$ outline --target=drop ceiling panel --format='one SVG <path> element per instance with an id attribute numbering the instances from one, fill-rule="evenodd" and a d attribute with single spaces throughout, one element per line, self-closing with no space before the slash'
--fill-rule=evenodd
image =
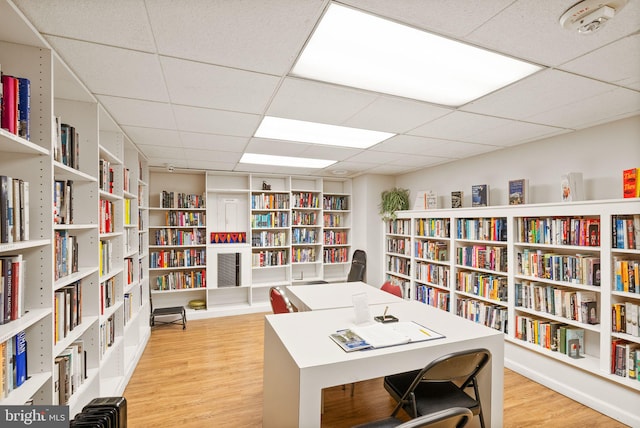
<path id="1" fill-rule="evenodd" d="M 405 155 L 398 153 L 387 152 L 371 151 L 363 151 L 347 159 L 350 161 L 368 163 L 388 163 L 398 159 Z"/>
<path id="2" fill-rule="evenodd" d="M 170 97 L 172 103 L 186 105 L 252 113 L 263 113 L 277 86 L 280 79 L 274 76 L 224 67 L 166 57 L 160 58 Z"/>
<path id="3" fill-rule="evenodd" d="M 253 135 L 260 121 L 260 116 L 251 114 L 231 112 L 226 111 L 185 106 L 174 105 L 173 108 L 178 128 L 181 131 L 209 133 L 222 135 L 239 136 L 243 136 L 248 137 Z"/>
<path id="4" fill-rule="evenodd" d="M 636 34 L 615 42 L 609 45 L 594 51 L 562 65 L 561 69 L 600 80 L 615 83 L 628 88 L 640 91 L 640 34 Z"/>
<path id="5" fill-rule="evenodd" d="M 426 156 L 414 154 L 415 155 L 404 155 L 399 158 L 390 161 L 389 164 L 394 165 L 414 167 L 425 167 L 438 164 L 442 162 L 448 160 L 438 157 L 430 156 Z"/>
<path id="6" fill-rule="evenodd" d="M 243 152 L 248 143 L 249 138 L 245 137 L 238 137 L 199 133 L 187 132 L 180 132 L 179 134 L 183 147 L 191 149 L 214 150 L 233 152 Z"/>
<path id="7" fill-rule="evenodd" d="M 159 147 L 177 147 L 182 149 L 182 145 L 181 145 L 178 132 L 174 130 L 168 130 L 152 128 L 145 128 L 130 126 L 123 126 L 122 129 L 132 140 L 145 145 L 156 145 Z"/>
<path id="8" fill-rule="evenodd" d="M 148 20 L 144 0 L 82 1 L 72 0 L 49 0 L 45 1 L 15 0 L 13 1 L 42 33 L 104 44 L 149 52 L 155 52 L 155 45 Z"/>
<path id="9" fill-rule="evenodd" d="M 166 102 L 169 100 L 159 62 L 155 55 L 141 52 L 99 45 L 56 37 L 49 36 L 47 39 L 65 61 L 94 94 L 103 94 L 154 101 Z"/>
<path id="10" fill-rule="evenodd" d="M 484 131 L 501 127 L 511 120 L 495 117 L 458 111 L 430 122 L 424 125 L 410 131 L 411 135 L 442 139 L 456 140 L 463 142 L 480 142 L 474 140 L 473 136 Z"/>
<path id="11" fill-rule="evenodd" d="M 148 145 L 142 144 L 138 147 L 151 159 L 160 159 L 165 160 L 171 162 L 176 162 L 176 166 L 178 161 L 182 161 L 182 165 L 186 165 L 186 162 L 184 154 L 184 150 L 180 147 L 173 147 L 161 146 L 154 144 Z M 158 165 L 155 163 L 151 165 Z"/>
<path id="12" fill-rule="evenodd" d="M 189 159 L 187 162 L 187 167 L 193 169 L 211 170 L 218 171 L 233 171 L 237 163 L 229 163 L 213 161 L 208 161 L 196 159 Z"/>
<path id="13" fill-rule="evenodd" d="M 439 157 L 449 160 L 485 153 L 491 151 L 496 150 L 497 146 L 468 143 L 430 138 L 408 135 L 398 135 L 374 147 L 373 150 L 380 151 L 405 153 L 410 154 L 414 153 Z"/>
<path id="14" fill-rule="evenodd" d="M 331 146 L 317 145 L 309 145 L 301 154 L 303 157 L 342 161 L 341 160 L 348 159 L 363 151 L 359 149 Z"/>
<path id="15" fill-rule="evenodd" d="M 278 75 L 288 71 L 307 37 L 310 33 L 326 2 L 314 0 L 284 0 L 263 2 L 249 1 L 208 1 L 178 2 L 171 0 L 154 0 L 146 3 L 159 54 Z"/>
<path id="16" fill-rule="evenodd" d="M 123 126 L 134 126 L 165 129 L 176 129 L 176 125 L 171 105 L 168 103 L 155 102 L 103 95 L 99 95 L 98 99 L 110 113 L 117 122 Z"/>
<path id="17" fill-rule="evenodd" d="M 509 121 L 501 126 L 494 128 L 485 130 L 477 133 L 472 136 L 473 141 L 479 143 L 496 145 L 505 147 L 519 144 L 537 139 L 545 138 L 565 132 L 565 129 L 551 127 L 532 123 Z"/>
<path id="18" fill-rule="evenodd" d="M 243 153 L 234 152 L 210 150 L 185 149 L 185 159 L 197 159 L 203 161 L 214 162 L 233 163 L 237 163 L 240 159 Z"/>
<path id="19" fill-rule="evenodd" d="M 453 111 L 453 110 L 417 101 L 394 97 L 384 96 L 380 96 L 342 124 L 353 127 L 396 133 L 403 133 L 433 119 L 443 116 Z"/>
<path id="20" fill-rule="evenodd" d="M 395 1 L 381 0 L 347 0 L 342 2 L 358 8 L 362 8 L 370 11 L 416 27 L 426 29 L 436 33 L 463 36 L 480 26 L 510 4 L 514 0 L 493 0 L 454 2 L 447 0 L 430 0 L 426 5 L 424 0 Z"/>
<path id="21" fill-rule="evenodd" d="M 354 89 L 321 83 L 308 80 L 293 78 L 286 78 L 283 82 L 267 111 L 267 115 L 286 118 L 340 125 L 375 100 L 377 96 L 374 94 Z"/>
<path id="22" fill-rule="evenodd" d="M 559 24 L 559 18 L 568 8 L 575 4 L 576 0 L 538 1 L 518 0 L 513 3 L 470 34 L 467 39 L 472 42 L 500 52 L 549 66 L 556 66 L 638 30 L 640 19 L 640 2 L 632 1 L 601 30 L 594 34 L 584 35 L 562 28 Z"/>
<path id="23" fill-rule="evenodd" d="M 616 88 L 611 85 L 557 70 L 546 70 L 464 106 L 460 110 L 480 113 L 509 118 L 524 120 L 548 110 L 569 105 L 599 95 L 609 92 Z"/>
<path id="24" fill-rule="evenodd" d="M 251 138 L 246 148 L 245 152 L 249 153 L 266 154 L 281 156 L 300 156 L 308 148 L 309 144 L 292 142 L 277 140 L 271 140 L 256 138 Z"/>

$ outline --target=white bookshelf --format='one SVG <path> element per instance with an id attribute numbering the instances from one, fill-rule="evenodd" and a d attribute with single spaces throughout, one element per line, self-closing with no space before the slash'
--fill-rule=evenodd
<path id="1" fill-rule="evenodd" d="M 0 244 L 0 257 L 21 255 L 25 263 L 24 315 L 0 326 L 0 342 L 11 341 L 20 331 L 25 331 L 28 344 L 28 380 L 0 400 L 2 405 L 21 405 L 33 399 L 34 404 L 49 405 L 55 403 L 54 360 L 72 343 L 81 339 L 87 354 L 87 377 L 69 398 L 70 415 L 74 417 L 93 397 L 121 395 L 149 337 L 148 304 L 139 297 L 145 283 L 125 283 L 123 266 L 125 258 L 138 259 L 137 234 L 126 233 L 127 228 L 137 229 L 138 203 L 135 195 L 124 191 L 122 180 L 122 168 L 129 167 L 138 173 L 143 157 L 127 139 L 110 117 L 49 46 L 32 28 L 12 4 L 3 0 L 0 4 L 0 60 L 3 73 L 29 78 L 31 82 L 31 140 L 27 141 L 0 129 L 0 174 L 29 181 L 29 240 Z M 54 329 L 56 322 L 55 295 L 76 283 L 81 291 L 81 318 L 77 324 L 56 340 Z M 79 135 L 79 165 L 74 168 L 59 162 L 54 155 L 56 143 L 55 117 L 74 127 Z M 65 274 L 56 274 L 56 237 L 73 236 L 77 244 L 77 268 Z M 73 183 L 73 219 L 60 223 L 54 221 L 54 194 L 57 182 Z M 116 184 L 112 193 L 100 191 L 98 183 L 98 159 L 108 155 L 119 167 L 114 176 Z M 114 232 L 100 233 L 98 207 L 101 198 L 114 202 Z M 101 276 L 98 254 L 99 240 L 113 242 L 113 270 Z M 100 349 L 100 331 L 106 316 L 113 316 L 116 341 L 103 354 Z M 116 281 L 114 305 L 100 313 L 100 284 L 112 277 Z M 131 212 L 136 225 L 124 225 L 124 199 L 132 199 Z M 125 327 L 124 292 L 138 295 L 130 309 Z M 124 242 L 124 236 L 133 237 L 131 242 Z"/>

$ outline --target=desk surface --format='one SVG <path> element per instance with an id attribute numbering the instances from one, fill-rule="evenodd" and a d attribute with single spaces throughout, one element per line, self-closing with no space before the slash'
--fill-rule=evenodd
<path id="1" fill-rule="evenodd" d="M 390 311 L 402 321 L 414 321 L 442 334 L 446 338 L 384 348 L 346 353 L 328 336 L 337 330 L 348 327 L 354 323 L 354 308 L 342 308 L 266 316 L 265 328 L 264 393 L 264 408 L 263 421 L 264 427 L 309 426 L 320 426 L 320 405 L 322 388 L 370 379 L 423 367 L 428 362 L 442 355 L 459 350 L 483 347 L 489 349 L 494 357 L 479 382 L 487 426 L 500 426 L 502 422 L 504 338 L 501 332 L 468 321 L 447 312 L 439 310 L 415 301 L 400 301 L 389 305 Z M 288 403 L 286 412 L 281 405 L 284 402 Z"/>
<path id="2" fill-rule="evenodd" d="M 369 305 L 374 305 L 394 303 L 402 301 L 402 299 L 396 296 L 369 285 L 362 282 L 349 282 L 345 283 L 316 284 L 287 286 L 287 295 L 292 303 L 297 307 L 299 311 L 309 311 L 353 307 L 353 302 L 352 298 L 354 294 L 366 293 Z"/>

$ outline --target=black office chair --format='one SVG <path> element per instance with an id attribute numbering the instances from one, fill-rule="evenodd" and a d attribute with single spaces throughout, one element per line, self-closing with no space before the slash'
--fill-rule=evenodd
<path id="1" fill-rule="evenodd" d="M 469 409 L 473 414 L 479 416 L 481 427 L 485 427 L 477 380 L 477 374 L 490 362 L 491 354 L 487 349 L 473 349 L 452 353 L 441 357 L 431 362 L 422 369 L 388 376 L 384 377 L 384 387 L 398 403 L 391 416 L 396 416 L 398 410 L 402 408 L 413 418 L 453 407 L 463 407 Z M 473 388 L 473 397 L 466 392 L 468 388 Z"/>
<path id="2" fill-rule="evenodd" d="M 473 418 L 473 414 L 469 409 L 461 407 L 454 407 L 415 418 L 405 422 L 395 417 L 391 417 L 384 419 L 357 425 L 351 428 L 421 428 L 425 427 L 434 428 L 463 428 Z"/>
<path id="3" fill-rule="evenodd" d="M 183 331 L 186 328 L 186 311 L 184 306 L 165 307 L 159 308 L 154 308 L 153 303 L 151 290 L 149 290 L 150 312 L 150 326 L 152 327 L 156 325 L 156 323 L 163 324 L 182 324 Z M 165 317 L 167 316 L 173 316 L 172 320 L 156 319 L 158 317 Z"/>
<path id="4" fill-rule="evenodd" d="M 366 252 L 362 250 L 355 250 L 352 257 L 352 261 L 350 270 L 347 278 L 347 282 L 365 281 L 366 265 Z"/>

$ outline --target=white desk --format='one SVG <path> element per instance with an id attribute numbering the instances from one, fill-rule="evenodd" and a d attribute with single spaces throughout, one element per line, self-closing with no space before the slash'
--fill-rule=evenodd
<path id="1" fill-rule="evenodd" d="M 348 282 L 346 283 L 314 284 L 289 286 L 286 287 L 287 295 L 292 303 L 301 311 L 319 310 L 340 308 L 353 307 L 352 295 L 366 292 L 369 305 L 373 305 L 394 303 L 402 301 L 402 299 L 394 295 L 362 282 Z"/>
<path id="2" fill-rule="evenodd" d="M 413 320 L 446 336 L 446 338 L 385 348 L 347 353 L 329 338 L 329 334 L 353 324 L 354 318 L 354 308 L 343 308 L 273 315 L 267 315 L 265 321 L 264 352 L 264 385 L 263 428 L 301 427 L 306 428 L 319 427 L 321 423 L 321 399 L 322 389 L 420 368 L 436 358 L 451 352 L 481 347 L 489 349 L 492 354 L 491 363 L 479 374 L 479 386 L 486 426 L 498 427 L 503 425 L 503 384 L 504 338 L 501 332 L 474 323 L 416 301 L 403 301 L 389 304 L 389 311 L 403 321 Z M 474 418 L 472 424 L 476 424 L 479 418 Z"/>

